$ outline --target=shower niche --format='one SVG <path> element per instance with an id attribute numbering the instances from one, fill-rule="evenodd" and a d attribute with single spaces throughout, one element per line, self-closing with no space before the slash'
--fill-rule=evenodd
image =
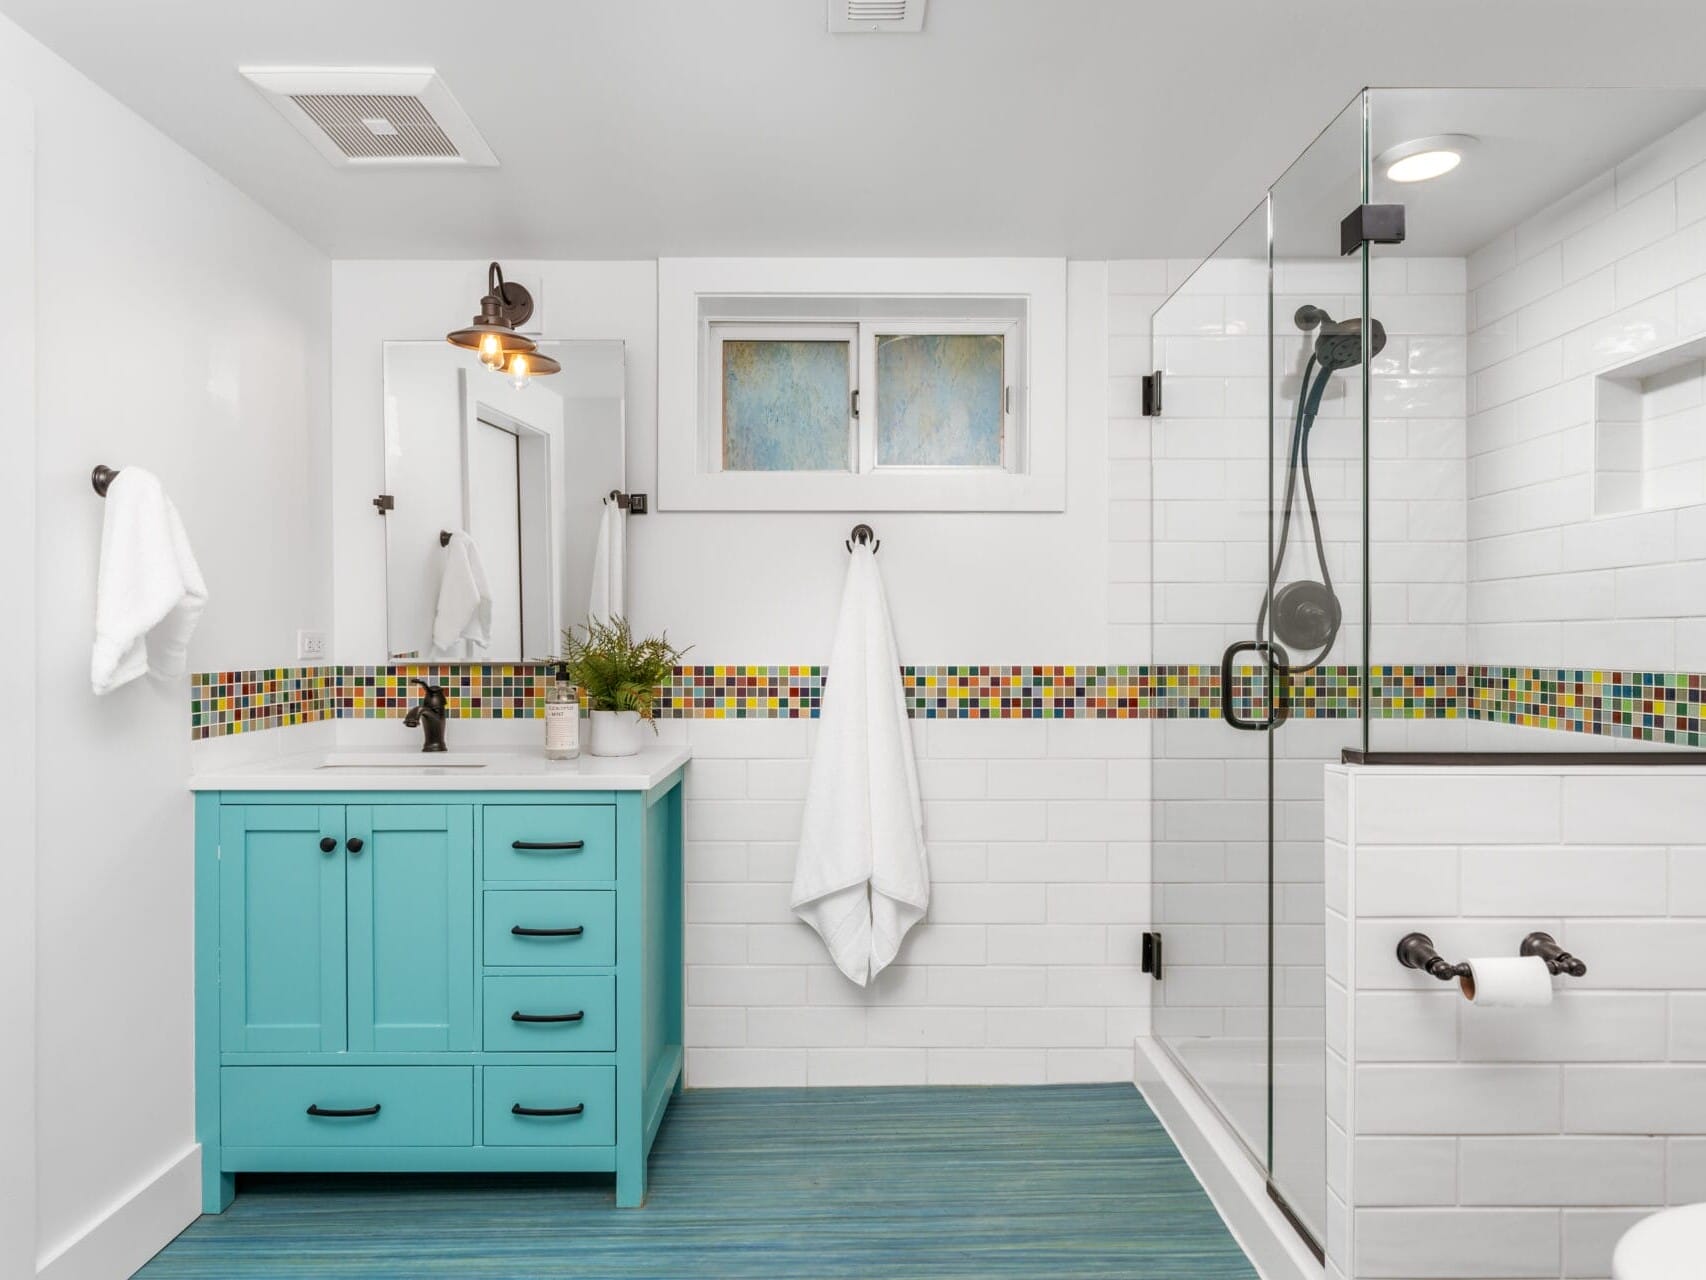
<path id="1" fill-rule="evenodd" d="M 1594 515 L 1604 517 L 1706 503 L 1706 338 L 1698 338 L 1603 371 L 1594 378 Z"/>

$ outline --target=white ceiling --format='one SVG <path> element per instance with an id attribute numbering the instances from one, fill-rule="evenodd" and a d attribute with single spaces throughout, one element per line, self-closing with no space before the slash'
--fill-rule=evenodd
<path id="1" fill-rule="evenodd" d="M 607 258 L 731 254 L 1194 256 L 1207 252 L 1363 84 L 1706 86 L 1706 5 L 1697 0 L 992 0 L 932 0 L 923 36 L 828 36 L 822 0 L 294 0 L 286 5 L 210 0 L 0 0 L 1 10 L 327 251 L 341 257 Z M 492 171 L 357 171 L 332 168 L 237 74 L 238 64 L 435 66 L 502 160 Z M 1507 184 L 1506 204 L 1542 194 Z"/>

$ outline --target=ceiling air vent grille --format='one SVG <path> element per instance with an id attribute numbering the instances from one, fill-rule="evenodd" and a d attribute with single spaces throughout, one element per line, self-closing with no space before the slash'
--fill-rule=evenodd
<path id="1" fill-rule="evenodd" d="M 351 159 L 398 158 L 459 158 L 459 151 L 418 98 L 402 95 L 341 95 L 307 94 L 291 96 L 291 100 L 328 135 L 344 156 Z"/>
<path id="2" fill-rule="evenodd" d="M 917 33 L 923 30 L 926 0 L 829 0 L 829 30 L 833 33 Z"/>
<path id="3" fill-rule="evenodd" d="M 242 68 L 242 74 L 256 85 L 281 114 L 331 162 L 341 166 L 465 165 L 492 166 L 499 162 L 464 111 L 432 69 Z"/>

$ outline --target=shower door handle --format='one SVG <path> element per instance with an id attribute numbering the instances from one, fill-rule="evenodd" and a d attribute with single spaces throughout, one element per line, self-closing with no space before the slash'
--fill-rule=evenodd
<path id="1" fill-rule="evenodd" d="M 1223 721 L 1235 729 L 1261 732 L 1272 728 L 1284 718 L 1280 710 L 1281 699 L 1280 675 L 1285 656 L 1280 647 L 1265 639 L 1233 642 L 1223 653 L 1220 674 L 1220 703 Z M 1234 711 L 1234 664 L 1238 655 L 1244 652 L 1264 653 L 1267 663 L 1269 692 L 1266 718 L 1257 720 L 1240 718 Z"/>

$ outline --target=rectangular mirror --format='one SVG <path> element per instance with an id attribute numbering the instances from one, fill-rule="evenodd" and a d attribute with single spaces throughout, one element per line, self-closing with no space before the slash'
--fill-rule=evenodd
<path id="1" fill-rule="evenodd" d="M 607 497 L 624 488 L 624 349 L 621 341 L 540 341 L 539 351 L 561 363 L 561 373 L 531 377 L 523 387 L 481 365 L 475 354 L 440 341 L 397 341 L 384 343 L 384 435 L 386 490 L 396 505 L 386 514 L 388 660 L 517 662 L 558 652 L 562 628 L 586 621 Z"/>

